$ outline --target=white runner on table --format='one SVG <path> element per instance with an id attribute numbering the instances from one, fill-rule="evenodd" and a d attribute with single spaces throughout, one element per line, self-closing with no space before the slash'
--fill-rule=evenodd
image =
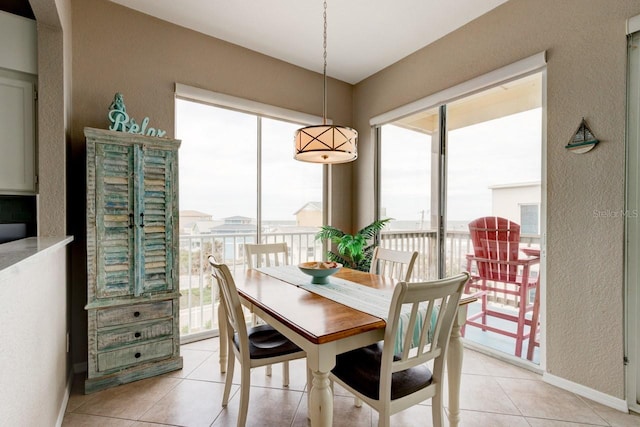
<path id="1" fill-rule="evenodd" d="M 393 290 L 386 290 L 376 289 L 333 276 L 329 278 L 329 284 L 312 284 L 310 276 L 299 270 L 297 266 L 289 266 L 265 267 L 257 268 L 258 271 L 344 305 L 377 317 L 387 320 L 393 293 Z M 395 349 L 397 353 L 401 351 L 405 328 L 404 324 L 409 321 L 411 307 L 403 307 L 399 321 L 399 328 L 396 338 Z M 429 339 L 432 335 L 438 311 L 434 309 L 431 317 Z M 417 345 L 419 338 L 419 328 L 416 328 L 411 344 Z M 418 325 L 422 323 L 426 310 L 421 309 L 418 313 L 419 320 Z"/>
<path id="2" fill-rule="evenodd" d="M 362 285 L 346 280 L 331 276 L 328 284 L 311 284 L 311 277 L 299 270 L 297 266 L 288 266 L 268 267 L 263 267 L 256 269 L 263 273 L 314 293 L 342 304 L 358 310 L 386 320 L 388 315 L 393 291 L 377 289 Z"/>

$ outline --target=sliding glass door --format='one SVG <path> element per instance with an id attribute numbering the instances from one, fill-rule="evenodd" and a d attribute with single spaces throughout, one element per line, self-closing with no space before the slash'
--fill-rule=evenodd
<path id="1" fill-rule="evenodd" d="M 381 235 L 381 245 L 390 249 L 418 251 L 419 255 L 414 268 L 414 278 L 434 279 L 438 277 L 437 270 L 436 241 L 438 218 L 437 187 L 438 183 L 437 175 L 438 145 L 437 110 L 427 113 L 430 119 L 435 118 L 435 124 L 424 120 L 420 123 L 413 123 L 409 120 L 401 120 L 380 127 L 379 149 L 380 169 L 380 200 L 379 217 L 392 219 Z"/>
<path id="2" fill-rule="evenodd" d="M 395 219 L 381 235 L 381 244 L 386 247 L 420 252 L 413 280 L 425 280 L 457 273 L 468 269 L 475 273 L 476 266 L 467 264 L 468 257 L 474 250 L 469 231 L 469 223 L 475 219 L 488 216 L 504 218 L 521 226 L 520 244 L 539 250 L 543 210 L 541 201 L 542 115 L 542 73 L 537 73 L 419 112 L 380 126 L 378 146 L 379 166 L 379 218 L 391 217 Z M 469 326 L 465 338 L 513 355 L 515 339 Z M 489 295 L 488 302 L 508 311 L 517 311 L 518 298 Z M 535 283 L 539 271 L 539 262 L 529 273 Z M 539 360 L 539 348 L 532 345 L 535 363 Z M 536 293 L 533 289 L 526 296 L 532 303 Z M 479 287 L 469 287 L 468 292 L 480 291 Z M 471 306 L 469 310 L 472 314 L 477 306 Z M 530 310 L 526 315 L 530 319 L 532 314 Z"/>

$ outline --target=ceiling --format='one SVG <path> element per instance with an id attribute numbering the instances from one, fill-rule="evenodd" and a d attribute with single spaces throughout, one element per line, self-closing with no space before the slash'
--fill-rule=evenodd
<path id="1" fill-rule="evenodd" d="M 327 74 L 332 77 L 353 84 L 362 80 L 462 26 L 508 0 L 329 0 L 327 11 Z M 111 0 L 111 1 L 153 16 L 247 48 L 307 69 L 321 73 L 323 66 L 323 4 L 321 0 Z"/>

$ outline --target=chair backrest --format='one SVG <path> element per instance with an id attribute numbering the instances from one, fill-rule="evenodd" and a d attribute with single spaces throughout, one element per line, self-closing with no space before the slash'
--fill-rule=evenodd
<path id="1" fill-rule="evenodd" d="M 212 268 L 212 276 L 217 280 L 221 293 L 221 301 L 224 306 L 224 310 L 226 314 L 227 329 L 228 337 L 232 338 L 235 332 L 238 336 L 238 341 L 240 345 L 239 351 L 242 358 L 249 358 L 248 336 L 245 317 L 235 283 L 232 275 L 227 265 L 218 262 L 213 255 L 209 255 L 208 260 Z"/>
<path id="2" fill-rule="evenodd" d="M 247 268 L 250 269 L 262 267 L 266 267 L 284 265 L 288 265 L 288 250 L 287 245 L 284 241 L 279 243 L 257 244 L 245 244 L 245 252 Z"/>
<path id="3" fill-rule="evenodd" d="M 479 278 L 503 282 L 516 282 L 518 274 L 518 265 L 507 263 L 511 261 L 517 261 L 520 241 L 520 225 L 514 222 L 504 218 L 492 216 L 479 218 L 469 223 L 470 236 L 473 244 Z"/>
<path id="4" fill-rule="evenodd" d="M 426 282 L 400 282 L 394 289 L 385 331 L 381 364 L 379 399 L 390 401 L 392 374 L 434 360 L 432 373 L 434 380 L 441 382 L 449 339 L 463 289 L 470 276 L 465 272 L 448 278 Z M 409 321 L 403 324 L 403 330 L 399 331 L 400 319 L 404 307 L 410 308 Z M 399 332 L 404 335 L 402 353 L 395 354 L 396 336 Z M 416 344 L 416 335 L 419 337 Z"/>
<path id="5" fill-rule="evenodd" d="M 414 265 L 418 255 L 417 251 L 412 252 L 395 250 L 383 248 L 377 246 L 374 250 L 370 267 L 370 272 L 403 281 L 410 281 Z"/>

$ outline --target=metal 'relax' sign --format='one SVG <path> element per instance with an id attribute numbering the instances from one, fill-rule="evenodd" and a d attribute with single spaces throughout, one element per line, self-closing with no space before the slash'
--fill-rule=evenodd
<path id="1" fill-rule="evenodd" d="M 148 127 L 149 123 L 149 117 L 145 117 L 140 124 L 127 114 L 122 93 L 116 93 L 114 99 L 109 108 L 109 112 L 108 116 L 110 123 L 109 130 L 118 131 L 135 134 L 150 136 L 164 137 L 166 135 L 166 131 L 152 127 Z"/>

